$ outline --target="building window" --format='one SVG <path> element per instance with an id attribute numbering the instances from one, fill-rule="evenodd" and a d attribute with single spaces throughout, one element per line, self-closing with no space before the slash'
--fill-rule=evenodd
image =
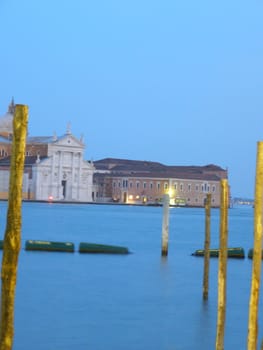
<path id="1" fill-rule="evenodd" d="M 195 198 L 195 202 L 198 202 L 198 198 Z"/>
<path id="2" fill-rule="evenodd" d="M 174 189 L 177 190 L 177 183 L 174 183 Z"/>
<path id="3" fill-rule="evenodd" d="M 133 187 L 133 183 L 131 181 L 129 184 L 130 189 L 131 188 Z"/>
<path id="4" fill-rule="evenodd" d="M 147 183 L 145 181 L 143 184 L 143 188 L 146 189 L 147 185 Z"/>
<path id="5" fill-rule="evenodd" d="M 197 183 L 195 186 L 195 191 L 198 192 L 199 190 L 199 185 Z"/>
<path id="6" fill-rule="evenodd" d="M 207 185 L 207 192 L 210 192 L 210 185 Z"/>
<path id="7" fill-rule="evenodd" d="M 158 191 L 160 188 L 160 183 L 158 181 L 157 186 Z"/>
<path id="8" fill-rule="evenodd" d="M 164 183 L 164 189 L 167 190 L 168 188 L 168 183 Z"/>
<path id="9" fill-rule="evenodd" d="M 210 187 L 207 183 L 203 183 L 205 184 L 202 184 L 202 192 L 208 192 L 210 188 Z"/>
<path id="10" fill-rule="evenodd" d="M 140 186 L 140 182 L 138 180 L 136 183 L 136 187 L 138 190 Z"/>
<path id="11" fill-rule="evenodd" d="M 153 183 L 151 181 L 150 183 L 150 189 L 154 188 L 153 187 Z"/>
<path id="12" fill-rule="evenodd" d="M 183 184 L 181 182 L 180 187 L 180 191 L 183 191 Z"/>
<path id="13" fill-rule="evenodd" d="M 116 182 L 114 180 L 113 185 L 114 189 L 116 186 Z"/>
<path id="14" fill-rule="evenodd" d="M 215 192 L 216 190 L 216 186 L 214 184 L 212 187 L 212 192 Z"/>
<path id="15" fill-rule="evenodd" d="M 192 191 L 191 190 L 191 184 L 188 184 L 188 192 Z"/>
<path id="16" fill-rule="evenodd" d="M 118 185 L 118 187 L 121 187 L 121 182 L 119 180 Z"/>

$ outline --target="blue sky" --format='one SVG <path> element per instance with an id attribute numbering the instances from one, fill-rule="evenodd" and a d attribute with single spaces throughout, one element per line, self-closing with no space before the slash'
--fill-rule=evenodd
<path id="1" fill-rule="evenodd" d="M 263 140 L 263 46 L 262 1 L 224 0 L 217 2 L 210 1 L 142 0 L 84 0 L 66 1 L 0 0 L 0 37 L 1 47 L 0 64 L 1 74 L 0 115 L 4 114 L 13 95 L 16 103 L 27 104 L 30 110 L 29 135 L 52 135 L 55 130 L 58 135 L 64 134 L 69 121 L 74 135 L 79 137 L 83 134 L 87 149 L 85 158 L 94 160 L 111 157 L 158 161 L 166 164 L 181 165 L 203 165 L 212 163 L 228 168 L 232 195 L 254 198 L 255 169 L 257 141 Z"/>

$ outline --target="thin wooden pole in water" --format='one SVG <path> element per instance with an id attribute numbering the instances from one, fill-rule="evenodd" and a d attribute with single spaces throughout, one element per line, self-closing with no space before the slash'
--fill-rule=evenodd
<path id="1" fill-rule="evenodd" d="M 227 251 L 228 229 L 228 208 L 229 204 L 228 185 L 228 181 L 225 179 L 221 179 L 220 212 L 220 244 L 219 257 L 218 280 L 218 300 L 217 323 L 216 348 L 216 350 L 224 350 L 224 336 L 225 324 L 226 302 L 226 287 L 227 265 Z"/>
<path id="2" fill-rule="evenodd" d="M 1 315 L 1 326 L 0 349 L 3 350 L 7 350 L 12 349 L 14 330 L 14 314 L 15 294 L 17 270 L 18 259 L 21 242 L 21 213 L 22 191 L 24 163 L 27 130 L 28 112 L 28 107 L 24 105 L 16 105 L 13 123 L 13 134 L 12 149 L 8 204 L 7 219 L 3 248 L 2 267 L 2 286 Z"/>
<path id="3" fill-rule="evenodd" d="M 209 271 L 210 251 L 209 253 L 210 245 L 210 228 L 211 208 L 211 193 L 208 193 L 206 198 L 205 209 L 205 233 L 204 254 L 204 265 L 203 286 L 203 299 L 206 300 L 208 299 L 209 283 Z"/>
<path id="4" fill-rule="evenodd" d="M 168 254 L 168 246 L 169 228 L 169 205 L 170 199 L 169 194 L 165 194 L 163 197 L 163 212 L 162 231 L 162 256 L 167 256 Z"/>
<path id="5" fill-rule="evenodd" d="M 247 349 L 252 350 L 257 350 L 258 324 L 258 305 L 259 301 L 260 281 L 261 272 L 262 230 L 262 219 L 263 197 L 263 142 L 258 142 L 257 145 L 256 176 L 255 183 L 254 222 L 254 239 L 253 258 L 252 269 L 251 286 L 249 307 L 248 336 Z"/>

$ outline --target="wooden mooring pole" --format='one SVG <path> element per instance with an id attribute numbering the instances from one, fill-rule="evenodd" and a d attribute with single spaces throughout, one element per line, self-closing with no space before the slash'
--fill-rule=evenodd
<path id="1" fill-rule="evenodd" d="M 168 246 L 169 228 L 169 210 L 170 198 L 169 194 L 165 194 L 163 197 L 163 212 L 162 231 L 162 256 L 167 256 L 168 254 Z"/>
<path id="2" fill-rule="evenodd" d="M 218 279 L 218 300 L 217 323 L 216 348 L 216 350 L 224 350 L 224 335 L 225 325 L 226 303 L 226 297 L 227 263 L 227 251 L 228 229 L 228 210 L 229 204 L 228 183 L 227 179 L 222 179 L 220 185 L 221 189 L 220 202 L 220 245 L 219 256 Z"/>
<path id="3" fill-rule="evenodd" d="M 210 228 L 211 208 L 211 193 L 208 193 L 206 197 L 205 208 L 205 232 L 204 253 L 204 265 L 203 286 L 203 299 L 206 300 L 208 299 L 209 283 L 209 272 L 210 252 L 209 253 L 210 245 Z"/>
<path id="4" fill-rule="evenodd" d="M 252 269 L 251 286 L 249 308 L 248 331 L 247 350 L 257 350 L 258 324 L 258 309 L 259 297 L 260 285 L 261 267 L 262 259 L 261 261 L 262 241 L 262 219 L 263 197 L 263 141 L 257 143 L 257 152 L 256 169 L 255 190 L 254 213 L 254 239 L 253 258 Z M 262 350 L 262 344 L 261 347 Z"/>
<path id="5" fill-rule="evenodd" d="M 13 133 L 12 148 L 11 165 L 9 185 L 9 194 L 8 203 L 7 220 L 3 246 L 2 269 L 2 281 L 1 320 L 0 348 L 2 350 L 11 350 L 12 348 L 14 332 L 14 316 L 15 294 L 17 270 L 18 259 L 21 242 L 21 214 L 22 192 L 24 165 L 25 150 L 27 130 L 28 114 L 28 107 L 24 105 L 16 105 L 13 123 Z"/>

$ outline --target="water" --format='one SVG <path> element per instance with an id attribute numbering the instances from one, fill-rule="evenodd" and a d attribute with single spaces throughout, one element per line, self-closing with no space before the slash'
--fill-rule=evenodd
<path id="1" fill-rule="evenodd" d="M 156 207 L 146 207 L 95 205 L 71 205 L 23 203 L 22 249 L 20 253 L 16 297 L 14 350 L 49 350 L 86 349 L 103 350 L 107 349 L 124 350 L 210 350 L 215 348 L 217 308 L 217 280 L 218 258 L 210 259 L 209 301 L 204 304 L 202 297 L 203 258 L 191 257 L 192 252 L 203 247 L 204 233 L 204 209 L 173 208 L 170 211 L 169 251 L 167 260 L 160 257 L 161 243 L 162 208 Z M 251 267 L 251 260 L 247 259 L 242 260 L 228 259 L 227 310 L 225 336 L 225 349 L 246 349 Z M 133 254 L 127 255 L 94 255 L 74 253 L 30 252 L 23 250 L 27 239 L 66 241 L 75 242 L 76 251 L 80 241 L 127 246 Z M 229 209 L 229 246 L 242 246 L 246 252 L 253 246 L 253 208 L 248 207 Z M 213 209 L 211 215 L 211 247 L 218 247 L 219 239 L 219 209 Z M 6 202 L 0 202 L 0 226 L 4 235 L 6 216 Z M 259 340 L 263 338 L 262 327 L 259 326 Z"/>

